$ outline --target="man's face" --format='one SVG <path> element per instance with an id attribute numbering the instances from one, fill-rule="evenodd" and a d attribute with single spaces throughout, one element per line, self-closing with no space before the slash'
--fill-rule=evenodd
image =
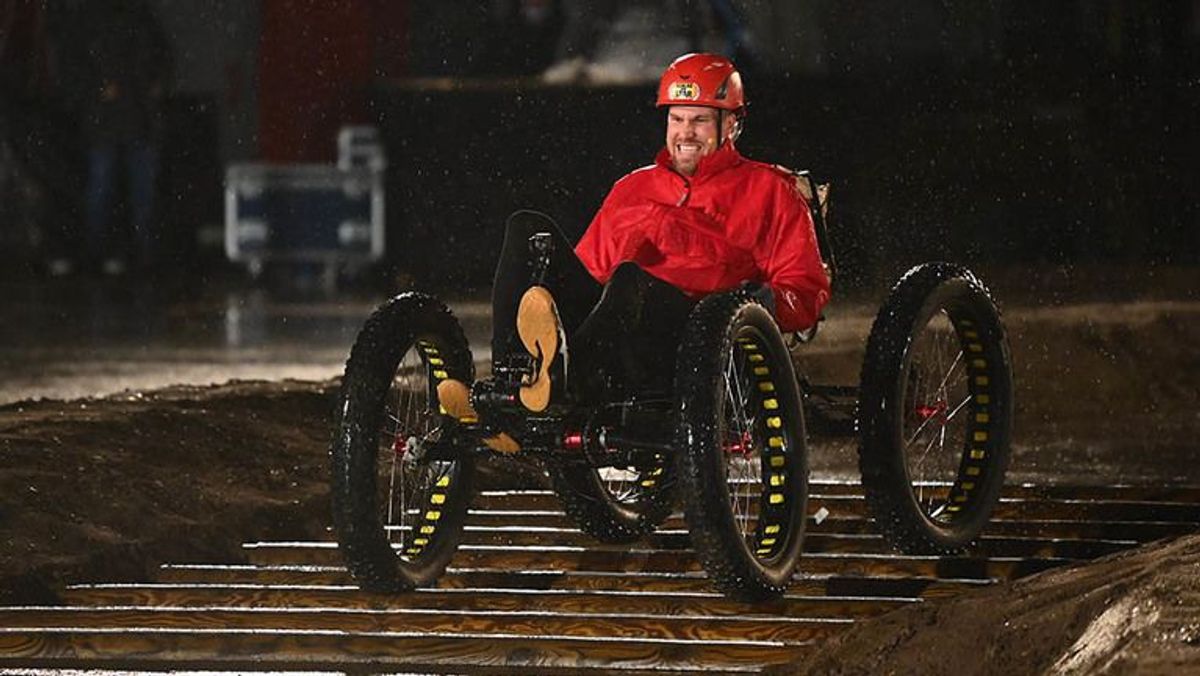
<path id="1" fill-rule="evenodd" d="M 722 133 L 728 134 L 733 124 L 733 115 L 725 116 L 725 130 L 718 129 L 719 111 L 714 108 L 695 106 L 671 106 L 668 110 L 666 134 L 666 144 L 675 170 L 686 176 L 694 175 L 700 159 L 716 150 Z"/>

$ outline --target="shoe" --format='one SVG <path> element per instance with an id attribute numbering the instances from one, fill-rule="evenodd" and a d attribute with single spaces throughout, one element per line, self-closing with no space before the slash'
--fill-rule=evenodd
<path id="1" fill-rule="evenodd" d="M 550 85 L 564 85 L 574 83 L 582 77 L 588 64 L 584 57 L 572 57 L 554 63 L 543 72 L 541 76 L 543 83 Z"/>
<path id="2" fill-rule="evenodd" d="M 451 379 L 440 381 L 437 387 L 437 394 L 439 403 L 445 414 L 455 418 L 465 424 L 479 423 L 479 418 L 470 401 L 470 391 L 464 383 Z M 501 432 L 493 436 L 484 438 L 483 443 L 496 452 L 513 453 L 521 450 L 518 442 L 505 432 Z"/>
<path id="3" fill-rule="evenodd" d="M 543 412 L 550 404 L 553 387 L 552 369 L 561 353 L 565 359 L 565 337 L 552 295 L 545 287 L 533 286 L 526 291 L 519 304 L 517 316 L 517 334 L 526 350 L 534 359 L 535 372 L 523 379 L 518 395 L 523 406 L 533 412 Z M 565 373 L 565 367 L 557 370 L 556 375 Z"/>
<path id="4" fill-rule="evenodd" d="M 610 85 L 623 86 L 641 84 L 648 82 L 644 70 L 638 68 L 636 64 L 632 64 L 615 61 L 588 63 L 584 71 L 584 75 L 587 82 L 594 85 Z"/>

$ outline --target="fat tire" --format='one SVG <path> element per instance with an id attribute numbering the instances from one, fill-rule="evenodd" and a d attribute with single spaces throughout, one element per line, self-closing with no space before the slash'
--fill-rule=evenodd
<path id="1" fill-rule="evenodd" d="M 352 576 L 365 591 L 396 592 L 432 584 L 444 570 L 459 543 L 473 489 L 474 459 L 470 443 L 461 443 L 453 460 L 437 461 L 448 484 L 428 495 L 440 494 L 434 530 L 419 549 L 415 548 L 412 534 L 398 553 L 392 548 L 384 528 L 377 497 L 378 457 L 387 397 L 400 362 L 409 351 L 414 349 L 433 386 L 446 377 L 472 382 L 475 367 L 462 328 L 446 306 L 432 296 L 411 292 L 399 295 L 377 309 L 363 325 L 347 361 L 335 415 L 334 433 L 331 446 L 333 520 L 340 548 Z M 428 415 L 439 416 L 443 434 L 454 436 L 458 431 L 457 423 L 431 409 Z M 436 395 L 431 391 L 429 400 L 436 407 Z"/>
<path id="2" fill-rule="evenodd" d="M 872 325 L 862 368 L 857 422 L 859 441 L 859 463 L 869 514 L 892 547 L 904 553 L 945 555 L 962 553 L 983 531 L 999 498 L 1009 461 L 1013 404 L 1011 355 L 999 311 L 988 290 L 971 271 L 951 263 L 935 262 L 914 267 L 895 284 Z M 910 351 L 922 329 L 942 311 L 948 317 L 963 358 L 963 376 L 966 382 L 965 432 L 953 482 L 936 517 L 920 505 L 906 459 L 902 438 L 906 383 L 911 372 Z"/>
<path id="3" fill-rule="evenodd" d="M 582 531 L 604 543 L 630 543 L 653 531 L 671 514 L 673 506 L 675 476 L 675 466 L 671 458 L 663 458 L 663 462 L 658 466 L 641 468 L 634 483 L 637 487 L 637 501 L 622 501 L 612 494 L 595 468 L 578 464 L 554 463 L 547 467 L 553 488 L 564 510 Z"/>
<path id="4" fill-rule="evenodd" d="M 732 292 L 706 297 L 692 310 L 677 357 L 676 384 L 678 419 L 675 441 L 678 450 L 680 489 L 693 550 L 716 586 L 729 597 L 747 601 L 762 601 L 779 597 L 786 589 L 799 562 L 803 542 L 808 488 L 808 462 L 803 413 L 795 373 L 786 345 L 769 311 L 744 292 Z M 746 372 L 749 391 L 744 412 L 755 416 L 746 427 L 756 430 L 753 444 L 777 438 L 766 445 L 758 463 L 759 479 L 751 489 L 759 509 L 753 534 L 742 534 L 731 501 L 728 472 L 732 455 L 725 434 L 727 408 L 725 372 L 731 361 L 755 365 Z M 762 355 L 762 360 L 751 362 L 751 355 Z"/>

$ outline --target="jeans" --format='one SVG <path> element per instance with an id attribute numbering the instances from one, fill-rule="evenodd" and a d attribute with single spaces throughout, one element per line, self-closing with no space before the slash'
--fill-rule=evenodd
<path id="1" fill-rule="evenodd" d="M 151 228 L 154 211 L 158 162 L 158 147 L 145 139 L 124 144 L 110 143 L 96 143 L 89 149 L 86 195 L 86 240 L 91 254 L 102 259 L 116 256 L 117 252 L 110 232 L 114 193 L 119 182 L 118 165 L 122 164 L 127 189 L 130 224 L 141 260 L 147 262 L 151 261 L 155 240 Z"/>

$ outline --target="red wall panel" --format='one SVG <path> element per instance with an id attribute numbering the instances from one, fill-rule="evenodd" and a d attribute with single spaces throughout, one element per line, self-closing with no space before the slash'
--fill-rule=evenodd
<path id="1" fill-rule="evenodd" d="M 389 27 L 373 26 L 373 0 L 263 0 L 259 72 L 259 147 L 263 159 L 273 162 L 330 162 L 336 157 L 336 133 L 342 125 L 367 121 L 366 98 L 372 71 L 375 30 L 385 30 Z"/>

